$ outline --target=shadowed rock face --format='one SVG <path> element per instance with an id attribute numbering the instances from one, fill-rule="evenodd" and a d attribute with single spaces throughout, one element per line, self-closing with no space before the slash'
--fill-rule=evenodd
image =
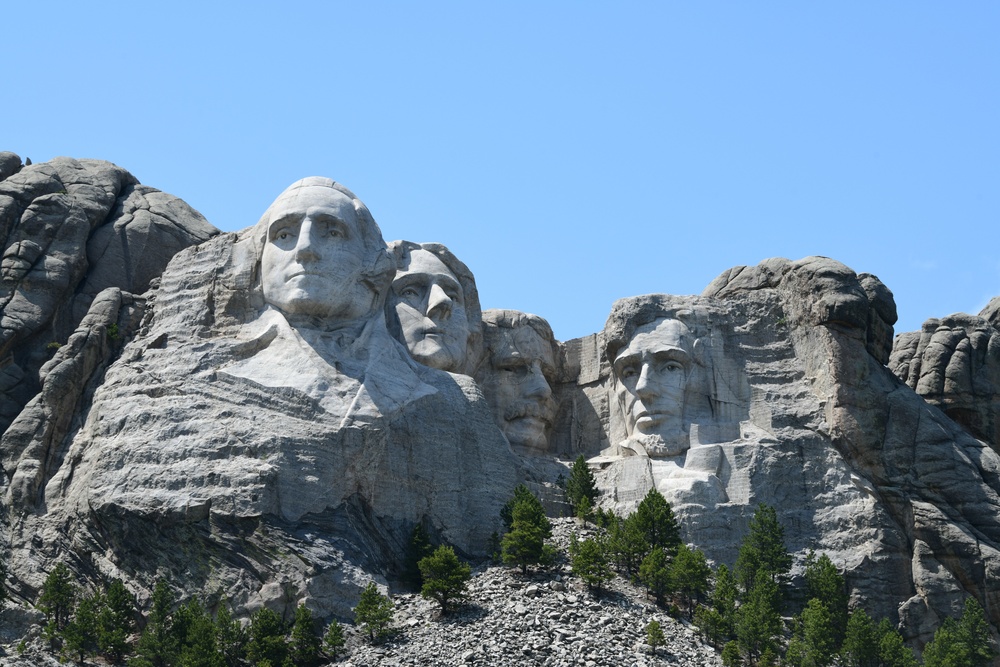
<path id="1" fill-rule="evenodd" d="M 361 589 L 373 578 L 383 582 L 396 576 L 412 530 L 419 522 L 435 537 L 469 556 L 486 553 L 491 533 L 499 527 L 499 510 L 523 474 L 473 379 L 418 365 L 386 329 L 383 304 L 395 268 L 368 209 L 349 191 L 327 179 L 306 179 L 284 193 L 255 226 L 178 253 L 165 271 L 134 337 L 123 348 L 73 427 L 23 446 L 6 490 L 16 577 L 25 591 L 37 589 L 54 558 L 68 558 L 84 576 L 118 576 L 148 591 L 158 573 L 167 573 L 186 593 L 223 591 L 243 613 L 265 605 L 287 613 L 305 599 L 319 615 L 348 617 Z M 75 368 L 111 313 L 121 319 L 130 306 L 108 294 L 71 340 L 79 354 L 59 358 L 58 370 Z M 28 433 L 35 424 L 18 418 L 17 433 Z M 331 274 L 343 283 L 329 290 Z"/>
<path id="2" fill-rule="evenodd" d="M 0 153 L 0 239 L 4 245 L 0 268 L 0 360 L 0 432 L 5 431 L 29 400 L 40 391 L 39 371 L 57 346 L 66 342 L 100 291 L 112 287 L 135 294 L 145 292 L 177 251 L 203 241 L 218 233 L 199 213 L 175 197 L 142 185 L 125 170 L 104 161 L 57 158 L 50 162 L 23 167 L 19 158 L 11 153 Z"/>
<path id="3" fill-rule="evenodd" d="M 987 442 L 1000 452 L 1000 331 L 996 327 L 999 298 L 994 300 L 978 317 L 962 313 L 927 320 L 920 331 L 900 334 L 896 339 L 888 366 L 899 378 L 930 403 L 937 406 L 975 437 Z"/>
<path id="4" fill-rule="evenodd" d="M 465 369 L 480 339 L 478 299 L 469 300 L 471 272 L 441 259 L 444 246 L 409 244 L 410 262 L 390 253 L 366 207 L 348 190 L 326 179 L 308 179 L 287 190 L 254 226 L 179 250 L 156 282 L 153 268 L 175 250 L 215 233 L 179 201 L 140 185 L 113 164 L 62 159 L 31 167 L 0 153 L 0 229 L 8 242 L 0 272 L 4 306 L 0 316 L 8 426 L 2 438 L 4 542 L 10 545 L 10 583 L 21 600 L 32 600 L 53 563 L 63 560 L 84 578 L 121 577 L 142 593 L 160 576 L 170 576 L 184 594 L 226 595 L 243 615 L 263 605 L 288 612 L 304 601 L 321 617 L 346 616 L 367 581 L 393 582 L 411 531 L 418 523 L 468 556 L 485 554 L 501 506 L 520 480 L 548 493 L 565 465 L 553 457 L 589 456 L 604 494 L 600 504 L 623 513 L 632 509 L 652 486 L 668 496 L 685 528 L 685 539 L 729 565 L 758 502 L 776 506 L 799 572 L 808 549 L 826 552 L 845 572 L 853 594 L 874 615 L 895 618 L 918 645 L 971 594 L 1000 622 L 1000 457 L 995 451 L 999 298 L 981 313 L 930 320 L 921 332 L 891 339 L 896 316 L 892 294 L 881 281 L 826 258 L 774 259 L 724 272 L 699 296 L 645 295 L 616 301 L 602 333 L 559 344 L 541 318 L 513 311 L 489 311 L 478 380 L 416 362 L 403 331 L 389 328 L 398 303 L 386 303 L 397 271 L 431 276 L 429 295 L 451 275 L 462 287 L 467 329 Z"/>

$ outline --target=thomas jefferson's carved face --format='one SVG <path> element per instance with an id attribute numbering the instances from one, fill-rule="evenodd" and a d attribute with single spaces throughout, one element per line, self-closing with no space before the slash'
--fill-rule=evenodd
<path id="1" fill-rule="evenodd" d="M 347 320 L 358 318 L 371 313 L 374 297 L 373 290 L 362 281 L 365 249 L 352 199 L 335 189 L 318 186 L 307 186 L 285 193 L 272 207 L 261 262 L 262 284 L 265 301 L 288 314 Z"/>
<path id="2" fill-rule="evenodd" d="M 460 372 L 464 364 L 470 332 L 465 307 L 464 292 L 458 279 L 439 258 L 427 250 L 415 249 L 410 254 L 409 266 L 396 272 L 389 297 L 399 321 L 405 344 L 415 360 L 425 365 L 447 371 Z"/>
<path id="3" fill-rule="evenodd" d="M 512 447 L 524 454 L 544 453 L 548 446 L 548 432 L 555 418 L 556 408 L 548 378 L 553 376 L 555 362 L 551 343 L 540 335 L 527 324 L 510 328 L 495 327 L 486 333 L 491 351 L 489 372 L 483 382 L 483 388 L 497 421 Z"/>
<path id="4" fill-rule="evenodd" d="M 628 435 L 641 441 L 651 456 L 671 456 L 680 454 L 688 448 L 683 426 L 684 396 L 691 364 L 691 333 L 682 322 L 672 319 L 663 319 L 639 327 L 627 346 L 618 353 L 613 364 L 616 398 L 623 411 Z"/>

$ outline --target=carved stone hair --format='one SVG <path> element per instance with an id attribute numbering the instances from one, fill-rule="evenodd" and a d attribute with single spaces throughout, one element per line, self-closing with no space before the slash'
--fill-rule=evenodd
<path id="1" fill-rule="evenodd" d="M 362 278 L 377 295 L 379 307 L 381 307 L 395 271 L 395 266 L 385 244 L 381 231 L 367 207 L 354 193 L 341 184 L 328 178 L 314 176 L 300 179 L 284 190 L 270 205 L 253 228 L 251 233 L 256 257 L 253 279 L 256 289 L 260 284 L 260 263 L 264 248 L 267 242 L 267 233 L 273 210 L 278 203 L 297 190 L 310 187 L 325 187 L 336 191 L 350 198 L 357 216 L 362 243 L 365 251 L 365 258 Z"/>
<path id="2" fill-rule="evenodd" d="M 644 325 L 664 319 L 677 319 L 691 330 L 693 337 L 697 335 L 690 304 L 677 302 L 671 295 L 651 294 L 617 300 L 613 305 L 603 331 L 603 351 L 608 362 L 613 363 L 620 350 L 628 345 L 638 329 Z"/>

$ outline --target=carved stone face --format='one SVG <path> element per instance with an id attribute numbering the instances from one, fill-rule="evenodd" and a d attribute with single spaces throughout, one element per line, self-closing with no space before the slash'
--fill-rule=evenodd
<path id="1" fill-rule="evenodd" d="M 398 318 L 405 344 L 413 358 L 424 365 L 457 373 L 463 368 L 470 333 L 462 286 L 455 276 L 439 258 L 427 250 L 416 249 L 411 252 L 409 266 L 396 272 L 389 297 Z"/>
<path id="2" fill-rule="evenodd" d="M 514 449 L 527 454 L 546 452 L 548 444 L 548 433 L 555 418 L 556 408 L 548 378 L 553 376 L 555 364 L 552 345 L 528 324 L 511 328 L 496 328 L 492 335 L 501 339 L 491 341 L 490 370 L 483 382 L 485 393 L 502 431 Z"/>
<path id="3" fill-rule="evenodd" d="M 618 353 L 613 364 L 616 398 L 623 411 L 628 436 L 642 442 L 650 456 L 674 456 L 683 453 L 688 447 L 683 420 L 685 391 L 691 365 L 691 333 L 682 322 L 672 319 L 663 319 L 639 327 L 627 346 Z"/>
<path id="4" fill-rule="evenodd" d="M 374 298 L 371 288 L 362 281 L 362 274 L 365 251 L 354 206 L 350 198 L 335 189 L 316 186 L 297 188 L 285 194 L 272 206 L 261 262 L 262 284 L 265 301 L 288 314 L 348 320 L 365 316 L 371 312 Z"/>

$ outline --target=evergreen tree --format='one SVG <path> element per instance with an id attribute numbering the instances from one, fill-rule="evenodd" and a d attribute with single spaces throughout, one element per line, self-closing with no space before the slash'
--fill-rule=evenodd
<path id="1" fill-rule="evenodd" d="M 727 631 L 726 622 L 715 608 L 708 606 L 701 606 L 696 609 L 693 621 L 695 625 L 704 636 L 706 640 L 713 648 L 718 649 L 724 640 L 725 641 L 732 635 Z"/>
<path id="2" fill-rule="evenodd" d="M 576 544 L 571 551 L 571 565 L 573 574 L 581 578 L 590 589 L 600 591 L 605 583 L 613 578 L 613 574 L 610 568 L 608 561 L 606 540 L 600 537 L 586 539 Z"/>
<path id="3" fill-rule="evenodd" d="M 174 595 L 166 581 L 160 578 L 155 584 L 152 599 L 152 604 L 146 626 L 139 638 L 136 647 L 136 656 L 128 662 L 131 667 L 169 667 L 175 662 L 178 649 L 176 637 L 173 631 L 173 620 L 171 612 L 175 599 Z"/>
<path id="4" fill-rule="evenodd" d="M 737 641 L 733 640 L 725 644 L 721 653 L 721 657 L 724 667 L 739 667 L 742 663 L 742 658 L 739 646 Z"/>
<path id="5" fill-rule="evenodd" d="M 609 551 L 615 561 L 618 570 L 630 578 L 637 574 L 642 562 L 651 551 L 651 547 L 640 525 L 635 513 L 625 519 L 612 522 L 609 529 Z"/>
<path id="6" fill-rule="evenodd" d="M 418 563 L 433 552 L 430 537 L 422 524 L 418 523 L 413 529 L 408 546 L 404 576 L 406 583 L 415 589 L 421 589 L 423 582 Z"/>
<path id="7" fill-rule="evenodd" d="M 555 553 L 552 547 L 545 544 L 545 540 L 551 536 L 551 525 L 540 502 L 524 485 L 519 485 L 512 502 L 510 531 L 503 536 L 501 543 L 502 556 L 504 563 L 521 567 L 522 573 L 526 573 L 529 565 L 539 564 L 546 565 L 554 559 Z"/>
<path id="8" fill-rule="evenodd" d="M 512 528 L 513 520 L 513 510 L 516 505 L 521 502 L 527 502 L 533 504 L 537 503 L 539 508 L 541 508 L 541 503 L 533 493 L 523 484 L 519 484 L 515 489 L 513 495 L 505 504 L 501 509 L 500 513 L 506 532 Z M 542 511 L 543 516 L 545 511 Z"/>
<path id="9" fill-rule="evenodd" d="M 248 638 L 246 650 L 246 657 L 253 666 L 265 661 L 274 667 L 282 666 L 289 656 L 289 648 L 285 638 L 285 625 L 280 616 L 273 610 L 263 607 L 254 612 L 251 616 L 247 634 Z"/>
<path id="10" fill-rule="evenodd" d="M 904 644 L 902 637 L 896 628 L 886 619 L 882 619 L 878 627 L 878 650 L 879 660 L 878 667 L 917 667 L 918 662 L 912 650 Z"/>
<path id="11" fill-rule="evenodd" d="M 74 606 L 77 593 L 77 587 L 67 566 L 60 562 L 52 570 L 43 583 L 37 606 L 45 616 L 46 623 L 44 633 L 50 642 L 54 645 L 60 634 L 69 622 Z"/>
<path id="12" fill-rule="evenodd" d="M 221 602 L 215 619 L 216 644 L 225 664 L 229 667 L 238 667 L 243 664 L 243 660 L 245 656 L 248 639 L 246 631 L 239 622 L 232 618 L 231 612 L 226 602 Z"/>
<path id="13" fill-rule="evenodd" d="M 879 634 L 875 623 L 863 609 L 858 608 L 851 612 L 847 624 L 845 638 L 842 645 L 841 654 L 844 663 L 849 667 L 879 667 Z"/>
<path id="14" fill-rule="evenodd" d="M 666 604 L 666 596 L 673 591 L 673 582 L 671 572 L 671 565 L 666 551 L 661 548 L 655 548 L 645 557 L 639 567 L 638 574 L 640 582 L 646 587 L 648 592 L 653 595 L 658 604 L 662 606 Z"/>
<path id="15" fill-rule="evenodd" d="M 419 561 L 418 566 L 424 582 L 421 591 L 423 597 L 436 600 L 440 604 L 442 614 L 446 614 L 450 608 L 450 604 L 467 596 L 466 585 L 471 578 L 471 569 L 469 565 L 460 561 L 451 546 L 441 545 L 431 554 Z"/>
<path id="16" fill-rule="evenodd" d="M 120 665 L 130 650 L 128 639 L 135 626 L 136 602 L 134 597 L 128 590 L 120 579 L 115 579 L 110 584 L 104 597 L 104 603 L 99 618 L 99 630 L 98 643 L 100 652 L 114 665 Z"/>
<path id="17" fill-rule="evenodd" d="M 316 633 L 311 612 L 303 603 L 297 607 L 291 634 L 291 656 L 295 664 L 299 667 L 310 667 L 318 663 L 321 649 L 320 639 Z"/>
<path id="18" fill-rule="evenodd" d="M 661 646 L 665 644 L 665 638 L 663 633 L 661 624 L 655 620 L 651 620 L 645 628 L 646 631 L 647 643 L 651 648 L 653 653 L 655 654 L 658 646 Z"/>
<path id="19" fill-rule="evenodd" d="M 675 592 L 679 594 L 686 604 L 688 619 L 693 618 L 696 606 L 709 591 L 711 579 L 711 569 L 703 552 L 697 549 L 692 549 L 681 543 L 670 567 L 670 576 Z"/>
<path id="20" fill-rule="evenodd" d="M 77 662 L 85 663 L 87 657 L 95 654 L 98 649 L 99 625 L 99 617 L 102 611 L 103 599 L 98 591 L 81 599 L 72 618 L 66 625 L 62 632 L 63 642 L 63 652 L 68 656 L 75 657 Z"/>
<path id="21" fill-rule="evenodd" d="M 782 624 L 778 609 L 778 604 L 780 597 L 777 582 L 773 580 L 768 572 L 762 570 L 757 574 L 757 579 L 736 613 L 735 632 L 742 653 L 748 657 L 751 666 L 757 665 L 766 650 L 774 648 L 776 635 L 781 632 Z"/>
<path id="22" fill-rule="evenodd" d="M 326 652 L 332 660 L 336 660 L 340 652 L 346 644 L 346 641 L 342 625 L 335 619 L 333 619 L 327 629 L 324 635 L 324 644 L 326 648 Z"/>
<path id="23" fill-rule="evenodd" d="M 579 455 L 572 465 L 569 478 L 566 483 L 566 496 L 573 509 L 576 516 L 586 519 L 589 515 L 587 508 L 593 507 L 599 493 L 594 476 L 583 455 Z"/>
<path id="24" fill-rule="evenodd" d="M 925 646 L 923 655 L 925 667 L 979 667 L 989 665 L 996 654 L 993 648 L 989 632 L 989 626 L 982 608 L 975 598 L 966 599 L 962 615 L 958 621 L 948 617 L 935 633 L 933 639 Z"/>
<path id="25" fill-rule="evenodd" d="M 356 624 L 369 635 L 369 640 L 373 643 L 383 639 L 388 635 L 393 613 L 393 605 L 390 599 L 380 593 L 374 582 L 370 582 L 363 591 L 358 604 L 354 610 Z"/>
<path id="26" fill-rule="evenodd" d="M 652 488 L 640 503 L 635 513 L 629 517 L 634 519 L 636 527 L 642 534 L 650 549 L 657 548 L 662 548 L 670 555 L 674 554 L 681 543 L 679 525 L 669 503 L 658 490 Z"/>
<path id="27" fill-rule="evenodd" d="M 735 636 L 735 620 L 738 591 L 734 580 L 728 567 L 724 564 L 720 564 L 714 576 L 714 581 L 708 607 L 702 607 L 697 610 L 695 616 L 695 623 L 713 646 L 717 648 L 724 642 Z"/>
<path id="28" fill-rule="evenodd" d="M 818 599 L 827 609 L 830 618 L 832 637 L 838 649 L 843 641 L 846 630 L 848 617 L 848 596 L 844 579 L 827 555 L 823 554 L 817 557 L 814 552 L 810 551 L 806 558 L 804 575 L 807 587 L 807 599 Z"/>
<path id="29" fill-rule="evenodd" d="M 825 667 L 831 663 L 836 651 L 836 647 L 830 615 L 826 605 L 817 598 L 811 598 L 807 604 L 801 615 L 796 619 L 794 631 L 786 652 L 786 664 L 790 667 Z"/>
<path id="30" fill-rule="evenodd" d="M 783 528 L 778 521 L 774 508 L 762 503 L 758 507 L 749 525 L 749 532 L 742 542 L 734 569 L 737 579 L 744 593 L 749 593 L 760 579 L 758 573 L 764 573 L 767 579 L 780 584 L 791 567 L 792 559 L 785 546 Z"/>
<path id="31" fill-rule="evenodd" d="M 176 667 L 225 667 L 225 661 L 218 649 L 216 629 L 214 622 L 198 598 L 192 598 L 178 609 L 174 615 L 173 632 L 178 650 Z"/>

